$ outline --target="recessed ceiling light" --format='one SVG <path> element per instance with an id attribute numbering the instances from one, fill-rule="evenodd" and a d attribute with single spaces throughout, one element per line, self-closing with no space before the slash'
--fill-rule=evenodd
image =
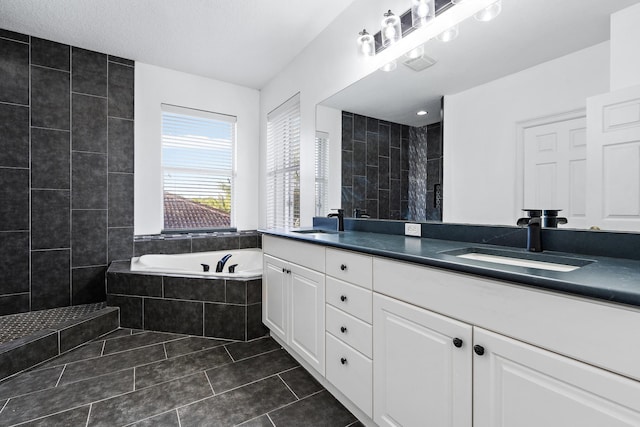
<path id="1" fill-rule="evenodd" d="M 421 110 L 416 113 L 419 116 L 423 116 L 428 114 L 428 112 L 424 110 Z"/>

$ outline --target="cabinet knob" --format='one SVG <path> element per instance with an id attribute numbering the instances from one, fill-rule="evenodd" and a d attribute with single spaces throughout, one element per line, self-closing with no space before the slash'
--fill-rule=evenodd
<path id="1" fill-rule="evenodd" d="M 343 271 L 347 270 L 347 265 L 345 264 L 341 264 L 340 269 Z"/>
<path id="2" fill-rule="evenodd" d="M 343 325 L 340 329 L 341 333 L 343 333 L 343 334 L 347 332 L 347 328 L 344 326 Z"/>
<path id="3" fill-rule="evenodd" d="M 462 346 L 463 342 L 463 340 L 459 338 L 455 337 L 457 338 L 453 338 L 453 344 L 455 347 L 460 348 Z"/>
<path id="4" fill-rule="evenodd" d="M 340 298 L 341 301 L 344 302 L 347 300 L 347 296 L 345 295 L 341 295 Z"/>
<path id="5" fill-rule="evenodd" d="M 340 360 L 340 361 L 342 365 L 346 365 L 347 363 L 347 359 L 343 357 Z"/>
<path id="6" fill-rule="evenodd" d="M 485 351 L 484 347 L 479 345 L 475 345 L 474 348 L 474 352 L 478 355 L 480 356 L 484 355 Z"/>
<path id="7" fill-rule="evenodd" d="M 286 270 L 283 266 L 282 271 L 284 273 L 286 273 Z"/>

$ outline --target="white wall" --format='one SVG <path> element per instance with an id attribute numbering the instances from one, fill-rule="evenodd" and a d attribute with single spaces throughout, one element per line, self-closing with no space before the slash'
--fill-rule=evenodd
<path id="1" fill-rule="evenodd" d="M 517 142 L 516 123 L 586 107 L 586 98 L 609 90 L 609 41 L 591 47 L 533 67 L 457 94 L 445 96 L 444 131 L 444 174 L 443 179 L 444 203 L 443 218 L 444 222 L 487 224 L 515 224 L 517 210 L 523 208 L 516 199 L 516 152 Z"/>
<path id="2" fill-rule="evenodd" d="M 611 17 L 611 84 L 610 90 L 615 91 L 623 88 L 640 84 L 640 3 L 615 13 Z"/>
<path id="3" fill-rule="evenodd" d="M 336 109 L 318 105 L 316 109 L 316 130 L 329 133 L 329 143 L 330 147 L 329 154 L 329 164 L 332 166 L 329 171 L 328 200 L 328 208 L 332 209 L 341 207 L 341 156 L 342 134 L 342 111 Z"/>
<path id="4" fill-rule="evenodd" d="M 254 229 L 258 227 L 259 149 L 259 91 L 202 77 L 137 62 L 135 69 L 135 186 L 134 229 L 135 235 L 159 233 L 163 227 L 162 206 L 161 141 L 161 104 L 165 103 L 179 106 L 237 116 L 237 126 L 236 177 L 234 183 L 234 209 L 232 213 L 235 226 L 239 229 Z"/>

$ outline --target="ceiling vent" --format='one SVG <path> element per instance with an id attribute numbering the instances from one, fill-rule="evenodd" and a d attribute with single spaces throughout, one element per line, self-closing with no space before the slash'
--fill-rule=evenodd
<path id="1" fill-rule="evenodd" d="M 434 59 L 425 55 L 420 56 L 422 57 L 408 59 L 404 60 L 403 64 L 415 71 L 418 72 L 422 71 L 436 64 L 437 61 Z"/>

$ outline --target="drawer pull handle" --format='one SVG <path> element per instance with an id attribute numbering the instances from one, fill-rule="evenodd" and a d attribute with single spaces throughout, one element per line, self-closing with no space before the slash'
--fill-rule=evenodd
<path id="1" fill-rule="evenodd" d="M 454 346 L 458 348 L 462 347 L 463 341 L 462 339 L 455 337 L 457 338 L 453 338 L 453 342 Z"/>
<path id="2" fill-rule="evenodd" d="M 347 270 L 347 265 L 345 264 L 341 264 L 340 269 L 343 271 Z"/>
<path id="3" fill-rule="evenodd" d="M 484 355 L 485 351 L 484 347 L 479 345 L 475 345 L 474 348 L 474 352 L 478 355 L 480 356 Z"/>
<path id="4" fill-rule="evenodd" d="M 341 301 L 344 302 L 347 300 L 347 296 L 345 295 L 341 295 L 340 298 Z"/>
<path id="5" fill-rule="evenodd" d="M 341 333 L 343 333 L 343 334 L 347 332 L 347 328 L 344 326 L 343 325 L 340 329 Z"/>
<path id="6" fill-rule="evenodd" d="M 346 365 L 347 363 L 347 359 L 343 357 L 340 360 L 340 361 L 342 365 Z"/>

